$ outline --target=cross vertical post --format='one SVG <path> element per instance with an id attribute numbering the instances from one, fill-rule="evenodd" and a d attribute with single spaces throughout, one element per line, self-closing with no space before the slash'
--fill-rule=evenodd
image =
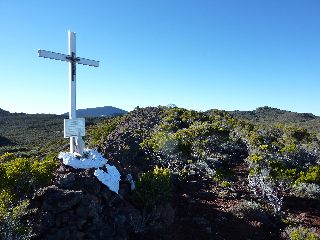
<path id="1" fill-rule="evenodd" d="M 71 56 L 71 58 L 69 62 L 69 91 L 70 103 L 69 110 L 69 119 L 75 119 L 76 117 L 76 35 L 73 31 L 72 33 L 69 29 L 68 34 L 69 56 Z M 70 151 L 72 154 L 75 150 L 75 137 L 70 137 Z"/>

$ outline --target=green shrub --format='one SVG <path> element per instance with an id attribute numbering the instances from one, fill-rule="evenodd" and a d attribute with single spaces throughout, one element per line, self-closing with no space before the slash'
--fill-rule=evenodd
<path id="1" fill-rule="evenodd" d="M 303 128 L 296 128 L 292 127 L 287 130 L 291 131 L 289 133 L 290 137 L 292 137 L 296 142 L 300 142 L 304 141 L 309 142 L 310 140 L 311 135 L 308 131 L 307 129 Z"/>
<path id="2" fill-rule="evenodd" d="M 296 183 L 313 183 L 320 184 L 320 166 L 311 166 L 307 172 L 306 173 L 302 172 L 301 171 L 300 176 L 296 181 Z"/>
<path id="3" fill-rule="evenodd" d="M 177 144 L 178 144 L 177 140 L 175 140 L 174 135 L 170 133 L 162 131 L 157 131 L 150 137 L 148 137 L 145 139 L 143 141 L 140 145 L 142 148 L 146 148 L 149 147 L 155 151 L 160 152 L 170 153 L 174 152 L 177 148 Z"/>
<path id="4" fill-rule="evenodd" d="M 45 160 L 40 161 L 36 160 L 33 163 L 31 167 L 32 179 L 33 183 L 35 186 L 35 188 L 41 187 L 49 185 L 52 179 L 54 171 L 56 170 L 59 164 L 59 162 L 53 156 L 49 156 L 44 159 Z"/>
<path id="5" fill-rule="evenodd" d="M 299 170 L 295 168 L 289 168 L 281 161 L 272 160 L 274 161 L 270 161 L 269 165 L 271 169 L 270 170 L 270 176 L 274 179 L 281 180 L 285 180 L 287 183 L 292 184 L 299 176 Z"/>
<path id="6" fill-rule="evenodd" d="M 260 145 L 259 147 L 259 151 L 260 150 L 264 152 L 268 152 L 266 151 L 271 150 L 270 146 L 266 144 L 262 145 Z"/>
<path id="7" fill-rule="evenodd" d="M 149 207 L 156 204 L 161 204 L 165 202 L 170 200 L 172 188 L 171 183 L 170 173 L 169 169 L 165 168 L 160 168 L 156 166 L 153 170 L 148 171 L 141 176 L 138 180 L 136 184 L 136 195 L 140 203 L 144 206 Z"/>
<path id="8" fill-rule="evenodd" d="M 222 187 L 227 188 L 232 186 L 232 184 L 228 181 L 225 180 L 221 182 L 220 185 Z"/>
<path id="9" fill-rule="evenodd" d="M 263 161 L 263 157 L 257 154 L 252 154 L 247 158 L 254 163 L 258 163 L 262 161 Z"/>
<path id="10" fill-rule="evenodd" d="M 251 145 L 255 146 L 259 146 L 264 144 L 264 141 L 263 136 L 262 136 L 257 133 L 253 131 L 252 130 L 249 134 L 249 140 Z"/>
<path id="11" fill-rule="evenodd" d="M 15 154 L 6 152 L 7 153 L 2 154 L 0 157 L 0 163 L 3 162 L 7 162 L 15 159 L 16 158 Z"/>
<path id="12" fill-rule="evenodd" d="M 2 188 L 3 187 L 9 190 L 15 195 L 18 197 L 30 192 L 31 188 L 30 184 L 31 176 L 30 171 L 31 173 L 31 167 L 32 163 L 29 159 L 25 158 L 17 158 L 13 160 L 2 164 L 3 166 L 4 173 L 1 177 Z"/>
<path id="13" fill-rule="evenodd" d="M 27 213 L 28 202 L 27 200 L 19 201 L 31 195 L 33 191 L 40 187 L 50 184 L 53 174 L 59 163 L 53 156 L 49 156 L 42 161 L 25 158 L 18 158 L 14 155 L 10 154 L 2 154 L 0 158 L 5 160 L 5 161 L 0 162 L 0 239 L 29 239 L 30 237 L 31 230 L 27 222 L 21 219 L 27 219 L 23 216 Z"/>
<path id="14" fill-rule="evenodd" d="M 53 156 L 50 156 L 41 161 L 37 160 L 33 160 L 25 158 L 16 158 L 8 162 L 0 163 L 0 190 L 3 191 L 5 190 L 14 196 L 15 200 L 19 200 L 21 196 L 30 195 L 32 191 L 40 187 L 48 185 L 52 179 L 54 171 L 58 167 L 59 162 L 55 160 Z"/>
<path id="15" fill-rule="evenodd" d="M 289 145 L 288 145 L 284 147 L 280 150 L 281 153 L 286 154 L 290 154 L 298 152 L 299 149 L 298 148 L 296 144 L 291 144 Z"/>
<path id="16" fill-rule="evenodd" d="M 150 136 L 143 140 L 143 141 L 140 145 L 143 149 L 148 147 L 157 152 L 170 153 L 168 154 L 179 152 L 183 153 L 186 157 L 190 156 L 195 149 L 205 149 L 205 145 L 211 135 L 219 136 L 220 139 L 225 140 L 229 137 L 230 130 L 225 126 L 221 123 L 217 122 L 213 123 L 207 122 L 192 121 L 188 121 L 188 127 L 181 128 L 179 129 L 175 127 L 175 131 L 171 131 L 172 129 L 171 124 L 165 123 L 161 124 Z M 195 155 L 199 155 L 198 151 Z"/>
<path id="17" fill-rule="evenodd" d="M 287 229 L 287 233 L 289 237 L 290 240 L 318 240 L 320 239 L 318 235 L 309 229 L 305 228 L 300 226 L 301 227 L 295 227 L 289 228 Z"/>
<path id="18" fill-rule="evenodd" d="M 8 211 L 12 206 L 14 197 L 13 197 L 11 193 L 7 190 L 2 189 L 1 191 L 0 189 L 0 222 L 3 221 L 5 216 Z"/>

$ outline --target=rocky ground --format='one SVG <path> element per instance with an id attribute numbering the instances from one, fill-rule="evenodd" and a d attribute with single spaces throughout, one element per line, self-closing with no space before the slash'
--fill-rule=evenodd
<path id="1" fill-rule="evenodd" d="M 175 182 L 174 190 L 175 194 L 171 202 L 165 205 L 156 207 L 148 212 L 132 204 L 130 197 L 130 186 L 128 182 L 122 181 L 119 195 L 110 191 L 94 177 L 91 170 L 76 170 L 62 165 L 57 172 L 55 185 L 40 190 L 33 198 L 31 208 L 37 209 L 34 219 L 37 224 L 33 226 L 37 233 L 34 239 L 191 239 L 286 239 L 281 236 L 281 232 L 285 227 L 280 221 L 279 217 L 268 214 L 255 214 L 241 218 L 235 216 L 234 209 L 244 200 L 255 199 L 248 190 L 243 178 L 245 169 L 242 165 L 237 166 L 239 180 L 230 188 L 218 186 L 214 183 L 194 181 L 186 182 Z M 298 220 L 306 226 L 313 226 L 319 234 L 320 222 L 319 201 L 305 200 L 287 197 L 284 201 L 283 211 L 286 215 Z"/>
<path id="2" fill-rule="evenodd" d="M 160 205 L 150 210 L 141 211 L 131 203 L 130 198 L 131 191 L 129 182 L 121 181 L 120 186 L 119 195 L 111 191 L 94 177 L 92 169 L 82 170 L 76 170 L 62 164 L 56 173 L 56 179 L 53 185 L 39 190 L 32 199 L 30 207 L 32 211 L 31 216 L 34 233 L 33 239 L 130 239 L 142 232 L 145 233 L 155 231 L 166 228 L 173 222 L 174 216 L 174 211 L 170 204 Z"/>
<path id="3" fill-rule="evenodd" d="M 211 179 L 198 174 L 185 178 L 172 174 L 173 194 L 171 201 L 147 208 L 142 207 L 134 202 L 133 193 L 130 189 L 130 183 L 125 180 L 127 173 L 133 174 L 135 180 L 143 172 L 150 168 L 152 163 L 145 160 L 148 154 L 140 148 L 140 143 L 149 135 L 151 131 L 159 122 L 163 114 L 162 108 L 145 108 L 136 110 L 128 115 L 109 135 L 105 143 L 98 148 L 110 162 L 118 167 L 122 174 L 119 194 L 115 194 L 109 190 L 94 177 L 91 170 L 76 170 L 61 164 L 55 175 L 54 184 L 37 192 L 31 202 L 31 209 L 36 209 L 32 215 L 35 239 L 185 239 L 288 239 L 284 230 L 288 221 L 298 223 L 309 228 L 313 228 L 320 235 L 320 200 L 301 199 L 285 194 L 281 214 L 275 215 L 265 201 L 256 198 L 248 188 L 248 167 L 245 161 L 247 148 L 239 142 L 237 154 L 224 149 L 218 152 L 225 159 L 233 159 L 228 166 L 232 175 L 231 184 L 223 184 L 217 179 Z M 252 201 L 257 202 L 263 209 L 251 207 Z"/>

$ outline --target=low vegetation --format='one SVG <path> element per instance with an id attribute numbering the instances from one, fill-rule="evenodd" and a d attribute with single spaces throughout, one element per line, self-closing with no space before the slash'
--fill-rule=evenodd
<path id="1" fill-rule="evenodd" d="M 169 201 L 172 195 L 172 187 L 170 173 L 169 169 L 161 168 L 155 166 L 154 169 L 148 171 L 142 174 L 140 178 L 136 181 L 136 187 L 135 196 L 137 201 L 141 203 L 143 207 L 151 207 L 158 204 L 163 204 Z"/>
<path id="2" fill-rule="evenodd" d="M 55 169 L 58 167 L 58 160 L 53 156 L 48 156 L 40 161 L 26 158 L 16 157 L 16 155 L 12 153 L 6 153 L 0 156 L 0 225 L 1 233 L 0 235 L 1 239 L 24 239 L 30 237 L 31 231 L 28 220 L 24 217 L 27 213 L 28 201 L 34 192 L 41 187 L 47 186 L 51 183 Z"/>
<path id="3" fill-rule="evenodd" d="M 256 236 L 248 230 L 245 236 L 251 239 L 262 239 L 266 236 L 270 239 L 319 239 L 320 230 L 312 227 L 320 227 L 319 216 L 312 215 L 313 222 L 309 224 L 297 218 L 299 211 L 290 205 L 290 201 L 301 201 L 305 204 L 320 204 L 320 142 L 319 135 L 316 131 L 318 118 L 312 115 L 299 115 L 269 108 L 258 109 L 252 114 L 245 112 L 229 112 L 218 110 L 211 110 L 207 112 L 199 112 L 171 106 L 167 107 L 160 107 L 154 108 L 137 108 L 127 115 L 90 121 L 87 129 L 86 144 L 92 148 L 97 148 L 113 163 L 120 167 L 123 175 L 131 173 L 136 184 L 136 188 L 131 197 L 132 201 L 143 209 L 172 202 L 176 209 L 176 221 L 179 226 L 186 222 L 198 231 L 209 231 L 226 220 L 216 219 L 222 213 L 230 221 L 238 221 L 257 228 L 261 232 Z M 22 126 L 6 129 L 1 123 L 0 136 L 0 228 L 10 230 L 1 232 L 3 238 L 11 239 L 7 236 L 27 236 L 31 234 L 25 216 L 17 213 L 27 208 L 28 201 L 37 189 L 50 185 L 59 163 L 56 158 L 58 152 L 68 147 L 68 142 L 62 139 L 61 132 L 63 128 L 62 117 L 46 120 L 52 116 L 32 116 L 20 114 L 0 116 L 0 123 L 11 122 L 15 126 Z M 222 239 L 230 239 L 227 231 L 217 229 Z M 198 217 L 188 215 L 183 208 L 187 208 Z M 219 213 L 212 213 L 215 209 L 222 209 Z M 198 224 L 207 226 L 201 230 Z M 211 204 L 220 206 L 215 208 Z M 46 126 L 41 126 L 44 121 Z M 188 227 L 183 228 L 186 232 Z"/>

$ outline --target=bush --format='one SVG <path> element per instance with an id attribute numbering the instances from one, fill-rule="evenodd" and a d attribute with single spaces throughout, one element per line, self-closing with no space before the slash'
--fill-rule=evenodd
<path id="1" fill-rule="evenodd" d="M 269 173 L 270 173 L 267 169 L 263 169 L 259 172 L 253 170 L 251 175 L 250 173 L 248 176 L 249 189 L 254 193 L 256 197 L 266 200 L 274 209 L 274 213 L 276 214 L 280 213 L 281 208 L 283 203 L 283 187 L 281 183 L 281 182 L 274 181 L 270 176 Z"/>
<path id="2" fill-rule="evenodd" d="M 220 185 L 221 187 L 228 188 L 232 186 L 232 184 L 228 181 L 225 180 L 221 182 Z"/>
<path id="3" fill-rule="evenodd" d="M 310 229 L 300 226 L 298 227 L 288 227 L 283 234 L 286 239 L 293 240 L 319 240 L 320 238 L 315 232 Z"/>
<path id="4" fill-rule="evenodd" d="M 41 161 L 37 160 L 33 160 L 25 158 L 16 158 L 8 162 L 0 163 L 0 190 L 8 192 L 13 196 L 15 200 L 19 200 L 19 199 L 29 195 L 33 192 L 32 191 L 40 187 L 47 186 L 51 182 L 53 175 L 54 171 L 60 163 L 50 156 Z"/>
<path id="5" fill-rule="evenodd" d="M 25 220 L 24 216 L 27 212 L 28 202 L 27 200 L 21 200 L 31 195 L 33 191 L 40 187 L 50 184 L 54 171 L 57 167 L 59 162 L 55 160 L 54 156 L 49 156 L 42 161 L 23 158 L 17 158 L 15 155 L 6 153 L 0 156 L 3 161 L 0 162 L 0 239 L 30 239 L 31 229 Z"/>
<path id="6" fill-rule="evenodd" d="M 2 189 L 0 192 L 0 222 L 4 220 L 4 216 L 5 216 L 9 208 L 10 209 L 12 206 L 14 197 L 12 195 L 9 191 Z"/>
<path id="7" fill-rule="evenodd" d="M 309 142 L 310 140 L 311 134 L 309 133 L 307 129 L 303 128 L 297 128 L 292 127 L 290 128 L 286 129 L 290 131 L 289 133 L 290 137 L 291 137 L 297 142 L 304 142 L 302 141 Z"/>
<path id="8" fill-rule="evenodd" d="M 248 201 L 244 200 L 239 203 L 238 204 L 233 206 L 231 210 L 232 213 L 239 218 L 243 218 L 251 221 L 254 220 L 259 221 L 264 223 L 268 223 L 269 222 L 270 214 L 258 203 L 252 201 Z"/>
<path id="9" fill-rule="evenodd" d="M 160 168 L 156 166 L 154 169 L 147 172 L 143 174 L 138 180 L 136 184 L 136 195 L 140 203 L 144 206 L 149 207 L 156 204 L 161 204 L 170 200 L 172 188 L 171 183 L 170 173 L 169 169 L 165 168 Z"/>
<path id="10" fill-rule="evenodd" d="M 174 135 L 173 134 L 161 131 L 160 131 L 153 133 L 152 137 L 147 137 L 140 145 L 141 147 L 146 149 L 146 148 L 150 147 L 153 150 L 158 152 L 162 152 L 168 154 L 170 154 L 176 151 L 177 150 L 178 142 L 178 141 L 174 139 Z"/>
<path id="11" fill-rule="evenodd" d="M 24 240 L 31 239 L 32 230 L 29 222 L 25 220 L 23 220 L 28 213 L 28 209 L 29 203 L 27 200 L 23 200 L 25 201 L 21 201 L 18 205 L 14 207 L 9 211 L 4 212 L 0 212 L 0 239 L 6 239 L 4 240 L 15 239 L 19 239 Z"/>
<path id="12" fill-rule="evenodd" d="M 0 157 L 0 163 L 3 162 L 7 162 L 15 159 L 16 155 L 15 157 L 15 154 L 6 152 L 7 153 L 2 154 Z"/>
<path id="13" fill-rule="evenodd" d="M 292 188 L 292 192 L 294 196 L 303 198 L 316 199 L 320 199 L 320 186 L 316 184 L 312 183 L 301 183 L 294 185 Z"/>
<path id="14" fill-rule="evenodd" d="M 303 183 L 301 182 L 308 183 L 313 183 L 320 184 L 320 166 L 312 166 L 308 168 L 310 169 L 305 173 L 303 172 L 300 173 L 300 177 L 296 180 L 296 183 Z"/>
<path id="15" fill-rule="evenodd" d="M 291 145 L 287 145 L 283 147 L 280 151 L 282 154 L 286 154 L 288 155 L 293 153 L 297 153 L 299 150 L 296 144 L 289 144 Z"/>
<path id="16" fill-rule="evenodd" d="M 18 198 L 21 196 L 25 195 L 27 192 L 28 194 L 31 189 L 30 183 L 31 177 L 31 166 L 32 164 L 30 160 L 25 158 L 17 158 L 12 161 L 4 163 L 2 165 L 4 173 L 0 178 L 1 178 L 1 183 L 2 187 L 7 189 L 14 195 Z"/>
<path id="17" fill-rule="evenodd" d="M 252 154 L 247 158 L 254 163 L 258 163 L 262 161 L 263 161 L 263 157 L 257 154 Z"/>
<path id="18" fill-rule="evenodd" d="M 36 160 L 33 163 L 31 167 L 32 179 L 34 187 L 37 188 L 49 185 L 52 179 L 54 171 L 57 169 L 59 162 L 56 160 L 54 156 L 49 156 L 44 159 L 45 160 L 40 161 Z"/>

